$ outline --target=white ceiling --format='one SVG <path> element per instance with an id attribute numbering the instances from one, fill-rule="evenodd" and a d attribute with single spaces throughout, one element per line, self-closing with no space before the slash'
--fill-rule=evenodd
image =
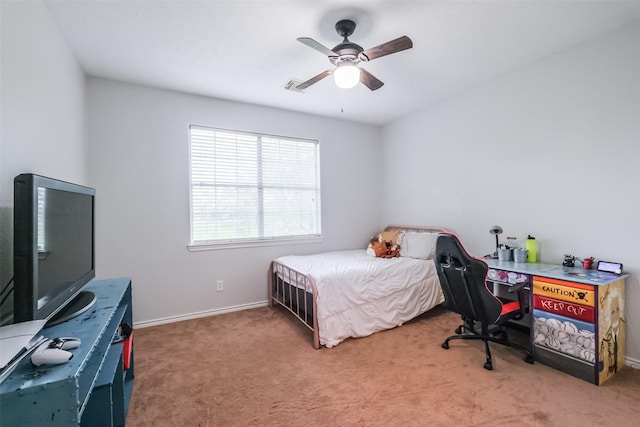
<path id="1" fill-rule="evenodd" d="M 89 75 L 210 96 L 382 125 L 409 113 L 436 103 L 497 76 L 581 42 L 595 38 L 640 17 L 640 0 L 624 1 L 526 1 L 522 0 L 484 1 L 316 1 L 310 0 L 262 1 L 114 1 L 47 0 L 47 5 L 82 67 Z M 413 39 L 413 49 L 376 59 L 362 66 L 386 84 L 374 93 L 362 85 L 346 90 L 338 89 L 330 76 L 300 93 L 284 90 L 284 85 L 291 78 L 303 81 L 333 66 L 324 55 L 296 41 L 296 37 L 310 37 L 330 48 L 342 41 L 333 27 L 342 18 L 352 18 L 358 25 L 350 40 L 367 49 L 403 35 Z"/>

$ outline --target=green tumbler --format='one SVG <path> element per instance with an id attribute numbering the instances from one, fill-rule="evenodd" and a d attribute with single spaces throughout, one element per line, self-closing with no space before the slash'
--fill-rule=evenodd
<path id="1" fill-rule="evenodd" d="M 528 235 L 526 242 L 526 248 L 528 252 L 527 255 L 527 262 L 536 262 L 537 260 L 537 243 L 534 236 Z"/>

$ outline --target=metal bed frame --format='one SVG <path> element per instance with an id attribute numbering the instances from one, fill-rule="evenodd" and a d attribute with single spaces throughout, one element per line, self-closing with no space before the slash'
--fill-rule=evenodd
<path id="1" fill-rule="evenodd" d="M 313 278 L 303 273 L 274 260 L 271 264 L 269 278 L 269 303 L 271 307 L 275 304 L 282 306 L 288 311 L 313 333 L 313 348 L 320 349 L 319 331 L 317 317 L 317 287 Z M 451 233 L 448 229 L 442 227 L 428 226 L 409 226 L 391 225 L 386 227 L 384 231 L 403 231 Z M 300 288 L 300 284 L 304 284 L 304 288 Z"/>

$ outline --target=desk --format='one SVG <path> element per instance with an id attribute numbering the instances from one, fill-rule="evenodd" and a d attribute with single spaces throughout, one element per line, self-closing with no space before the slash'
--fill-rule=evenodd
<path id="1" fill-rule="evenodd" d="M 81 346 L 70 351 L 75 355 L 67 364 L 33 367 L 28 358 L 22 361 L 15 370 L 0 386 L 0 411 L 2 425 L 21 426 L 124 426 L 133 384 L 133 350 L 123 358 L 124 345 L 114 343 L 116 332 L 122 323 L 132 324 L 131 286 L 130 278 L 104 280 L 93 280 L 84 287 L 95 294 L 97 299 L 95 305 L 86 312 L 63 323 L 43 330 L 42 334 L 47 338 L 64 337 L 76 337 L 81 339 Z M 124 367 L 125 358 L 129 366 Z"/>
<path id="2" fill-rule="evenodd" d="M 537 263 L 518 263 L 487 258 L 489 268 L 487 280 L 495 285 L 509 285 L 517 283 L 528 283 L 530 316 L 524 320 L 530 329 L 532 348 L 535 360 L 597 385 L 602 384 L 624 366 L 625 333 L 624 284 L 627 274 L 619 275 L 574 267 Z"/>

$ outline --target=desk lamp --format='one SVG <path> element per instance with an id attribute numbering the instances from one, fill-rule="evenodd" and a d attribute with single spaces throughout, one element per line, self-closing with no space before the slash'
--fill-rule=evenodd
<path id="1" fill-rule="evenodd" d="M 493 255 L 492 254 L 492 258 L 497 259 L 498 257 L 499 237 L 498 237 L 503 231 L 503 229 L 499 226 L 496 225 L 491 227 L 489 231 L 491 235 L 495 235 L 496 245 L 496 249 Z"/>

